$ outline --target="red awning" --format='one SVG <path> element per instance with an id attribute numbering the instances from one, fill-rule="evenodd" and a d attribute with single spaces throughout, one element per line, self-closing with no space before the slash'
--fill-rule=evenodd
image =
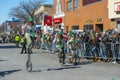
<path id="1" fill-rule="evenodd" d="M 62 23 L 62 18 L 55 18 L 54 21 L 55 24 Z"/>

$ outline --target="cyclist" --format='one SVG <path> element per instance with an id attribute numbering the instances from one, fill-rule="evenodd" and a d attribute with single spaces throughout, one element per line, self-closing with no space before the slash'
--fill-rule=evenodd
<path id="1" fill-rule="evenodd" d="M 70 50 L 72 54 L 71 53 L 71 58 L 69 58 L 70 62 L 73 63 L 73 61 L 76 66 L 77 64 L 77 60 L 76 60 L 78 56 L 76 53 L 76 42 L 75 35 L 73 34 L 69 37 L 71 38 L 67 41 L 67 45 L 68 45 Z"/>
<path id="2" fill-rule="evenodd" d="M 32 54 L 32 50 L 31 49 L 33 48 L 34 38 L 34 24 L 33 20 L 35 20 L 33 18 L 29 18 L 29 21 L 23 26 L 22 27 L 22 34 L 25 34 L 26 42 L 26 46 L 29 54 L 31 52 Z"/>
<path id="3" fill-rule="evenodd" d="M 63 35 L 62 35 L 62 32 L 57 32 L 57 34 L 56 34 L 55 39 L 53 40 L 53 43 L 55 43 L 56 44 L 56 47 L 58 51 L 58 57 L 60 62 L 62 62 L 60 58 L 61 58 L 61 55 L 63 56 L 64 60 L 63 60 L 63 64 L 65 64 L 65 54 L 64 54 L 64 47 L 63 46 L 64 46 L 64 43 L 63 43 Z M 63 55 L 62 54 L 63 54 Z"/>

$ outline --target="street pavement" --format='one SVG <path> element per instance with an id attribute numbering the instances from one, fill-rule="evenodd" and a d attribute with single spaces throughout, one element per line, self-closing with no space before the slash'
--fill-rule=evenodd
<path id="1" fill-rule="evenodd" d="M 88 62 L 82 62 L 78 65 L 76 66 L 69 63 L 68 64 L 68 59 L 66 60 L 66 64 L 62 69 L 58 62 L 57 55 L 47 51 L 40 49 L 33 49 L 33 54 L 31 56 L 33 67 L 33 71 L 31 72 L 27 72 L 25 66 L 25 64 L 27 60 L 27 54 L 20 54 L 21 48 L 1 48 L 0 51 L 0 80 L 120 80 L 120 64 L 114 64 L 110 63 L 100 62 L 99 63 L 90 61 Z"/>

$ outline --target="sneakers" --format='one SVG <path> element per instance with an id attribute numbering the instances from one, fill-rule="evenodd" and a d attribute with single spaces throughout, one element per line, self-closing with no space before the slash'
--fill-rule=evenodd
<path id="1" fill-rule="evenodd" d="M 98 59 L 97 62 L 101 62 L 101 59 Z"/>
<path id="2" fill-rule="evenodd" d="M 116 64 L 116 61 L 111 62 L 114 64 Z"/>

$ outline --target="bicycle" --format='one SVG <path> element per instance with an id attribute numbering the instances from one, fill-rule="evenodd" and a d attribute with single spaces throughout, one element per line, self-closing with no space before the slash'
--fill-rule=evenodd
<path id="1" fill-rule="evenodd" d="M 62 68 L 63 66 L 64 68 L 65 61 L 65 57 L 64 48 L 62 48 L 62 51 L 60 55 L 59 62 Z"/>
<path id="2" fill-rule="evenodd" d="M 74 63 L 72 64 L 77 65 L 78 63 L 77 62 L 78 56 L 76 52 L 75 51 L 74 58 Z"/>
<path id="3" fill-rule="evenodd" d="M 28 72 L 31 72 L 32 71 L 32 67 L 31 56 L 32 51 L 29 49 L 28 50 L 28 58 L 26 64 L 26 68 Z"/>

